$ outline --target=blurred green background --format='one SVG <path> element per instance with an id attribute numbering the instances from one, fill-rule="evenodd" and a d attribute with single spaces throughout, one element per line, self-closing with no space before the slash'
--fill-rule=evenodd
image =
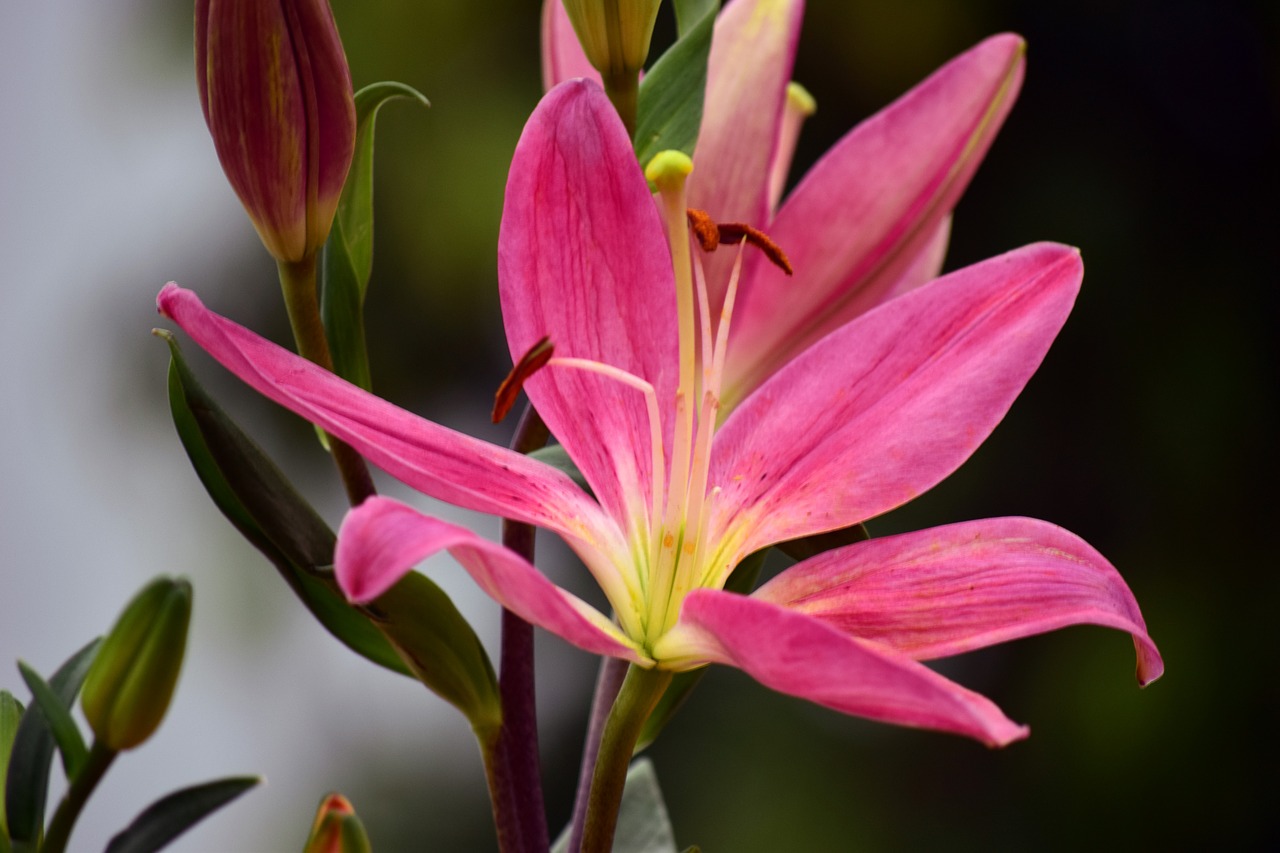
<path id="1" fill-rule="evenodd" d="M 794 178 L 848 129 L 985 34 L 1014 29 L 1029 40 L 1027 79 L 1019 102 L 957 211 L 948 269 L 1045 238 L 1081 246 L 1088 273 L 1076 311 L 1048 358 L 1000 429 L 959 473 L 915 503 L 871 525 L 875 534 L 1007 513 L 1047 518 L 1080 534 L 1116 563 L 1136 594 L 1169 669 L 1161 682 L 1139 691 L 1128 638 L 1103 629 L 1075 628 L 940 663 L 940 668 L 1032 727 L 1031 739 L 996 752 L 957 738 L 853 720 L 767 691 L 736 671 L 714 670 L 652 752 L 680 841 L 710 851 L 1262 848 L 1278 842 L 1276 766 L 1263 758 L 1276 744 L 1278 704 L 1273 620 L 1280 592 L 1271 536 L 1277 431 L 1277 135 L 1280 106 L 1280 4 L 1199 0 L 1092 2 L 906 0 L 895 3 L 811 2 L 795 74 L 819 102 L 802 138 Z M 540 92 L 537 2 L 333 0 L 357 85 L 394 78 L 420 88 L 434 103 L 429 112 L 395 103 L 383 111 L 377 135 L 377 249 L 369 309 L 374 380 L 382 395 L 437 419 L 503 442 L 510 427 L 485 426 L 488 400 L 509 366 L 496 303 L 495 244 L 507 159 Z M 354 699 L 368 714 L 345 716 L 315 743 L 327 762 L 304 770 L 315 800 L 332 787 L 347 793 L 365 819 L 376 849 L 491 850 L 484 782 L 463 727 L 415 727 L 375 721 L 383 683 L 403 701 L 404 688 L 386 675 Z M 271 266 L 246 223 L 216 252 L 196 246 L 112 295 L 130 302 L 130 342 L 107 354 L 130 418 L 146 425 L 166 466 L 187 465 L 165 430 L 164 348 L 143 341 L 152 296 L 167 276 L 196 287 L 211 306 L 283 342 L 288 336 Z M 194 574 L 198 616 L 223 636 L 292 606 L 287 591 L 228 534 L 186 470 L 174 481 L 196 508 L 188 523 L 219 530 L 202 561 L 226 564 L 222 573 Z M 546 791 L 553 828 L 568 819 L 594 661 L 540 636 Z M 184 122 L 199 114 L 190 66 L 190 4 L 138 1 L 111 61 L 135 63 L 136 86 L 185 86 Z M 331 513 L 340 517 L 340 490 L 301 424 L 259 402 L 204 361 L 196 366 Z M 190 850 L 299 842 L 311 815 L 265 789 L 264 827 L 242 823 L 225 836 L 192 834 Z M 272 713 L 241 697 L 200 725 L 207 729 L 300 725 L 287 699 Z M 550 573 L 589 597 L 592 584 L 562 548 L 543 542 Z M 222 223 L 235 213 L 230 190 L 212 184 L 191 206 L 214 204 Z M 172 153 L 218 178 L 211 145 Z M 428 713 L 449 714 L 433 696 L 407 694 Z M 300 665 L 288 673 L 326 682 L 333 673 Z M 197 762 L 183 768 L 189 782 L 214 775 Z M 84 629 L 52 622 L 70 646 Z M 0 650 L 8 660 L 24 652 L 11 636 Z M 257 623 L 250 632 L 269 643 L 271 630 Z"/>

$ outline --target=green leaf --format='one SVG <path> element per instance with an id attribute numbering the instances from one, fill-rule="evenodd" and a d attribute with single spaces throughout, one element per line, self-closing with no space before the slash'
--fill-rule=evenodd
<path id="1" fill-rule="evenodd" d="M 380 631 L 342 596 L 331 573 L 318 568 L 331 565 L 335 535 L 263 451 L 208 396 L 190 372 L 173 337 L 163 334 L 171 349 L 169 392 L 171 411 L 177 431 L 198 476 L 217 507 L 251 544 L 266 556 L 302 602 L 329 632 L 357 653 L 378 664 L 404 675 L 413 675 Z"/>
<path id="2" fill-rule="evenodd" d="M 302 601 L 330 632 L 360 655 L 397 672 L 414 677 L 462 711 L 477 729 L 497 724 L 500 719 L 495 680 L 491 664 L 473 629 L 437 584 L 420 574 L 410 573 L 380 598 L 360 610 L 347 604 L 327 567 L 333 562 L 334 534 L 265 454 L 205 394 L 187 368 L 171 335 L 170 399 L 176 427 L 203 483 L 221 510 L 250 542 L 269 558 Z"/>
<path id="3" fill-rule="evenodd" d="M 637 759 L 629 768 L 620 806 L 612 849 L 613 853 L 677 853 L 673 830 L 652 763 L 648 758 Z M 551 847 L 551 853 L 568 853 L 570 829 L 566 828 Z"/>
<path id="4" fill-rule="evenodd" d="M 413 88 L 396 82 L 380 82 L 365 87 L 355 94 L 357 133 L 353 160 L 339 203 L 331 231 L 321 256 L 321 312 L 337 374 L 367 390 L 372 387 L 368 361 L 363 315 L 363 306 L 372 269 L 373 247 L 373 167 L 374 133 L 377 113 L 384 103 L 399 98 L 413 99 L 428 107 L 428 100 Z"/>
<path id="5" fill-rule="evenodd" d="M 415 675 L 441 697 L 462 711 L 478 734 L 494 730 L 502 721 L 496 680 L 490 660 L 474 631 L 447 595 L 427 577 L 412 571 L 389 590 L 365 607 L 391 642 L 408 662 Z"/>
<path id="6" fill-rule="evenodd" d="M 0 853 L 6 853 L 10 849 L 7 822 L 5 816 L 5 789 L 8 765 L 13 743 L 19 723 L 23 713 L 23 705 L 8 690 L 0 690 Z"/>
<path id="7" fill-rule="evenodd" d="M 24 845 L 34 847 L 41 837 L 54 743 L 54 739 L 44 715 L 33 702 L 23 713 L 13 740 L 5 784 L 5 806 L 10 838 L 16 847 Z M 58 669 L 47 682 L 58 701 L 67 706 L 71 705 L 84 680 L 101 640 L 95 639 L 79 650 Z"/>
<path id="8" fill-rule="evenodd" d="M 701 124 L 707 76 L 707 65 L 718 2 L 685 3 L 685 7 L 704 6 L 703 14 L 695 23 L 682 30 L 681 36 L 663 55 L 646 74 L 641 84 L 638 98 L 635 146 L 638 160 L 643 168 L 656 153 L 665 150 L 678 150 L 692 157 Z"/>
<path id="9" fill-rule="evenodd" d="M 719 0 L 674 0 L 674 8 L 677 24 L 677 31 L 679 36 L 683 37 L 709 14 L 714 16 L 718 10 Z"/>
<path id="10" fill-rule="evenodd" d="M 569 476 L 572 480 L 589 494 L 591 494 L 591 490 L 585 478 L 561 444 L 550 444 L 533 451 L 527 454 L 531 457 L 560 470 Z"/>
<path id="11" fill-rule="evenodd" d="M 654 708 L 641 731 L 634 751 L 638 754 L 654 742 L 660 733 L 685 703 L 706 672 L 706 666 L 675 674 L 663 695 Z M 748 556 L 733 571 L 726 583 L 724 590 L 745 595 L 753 589 L 762 569 L 768 549 L 763 549 Z"/>
<path id="12" fill-rule="evenodd" d="M 129 826 L 111 839 L 106 848 L 106 853 L 149 853 L 159 850 L 204 818 L 261 782 L 260 777 L 231 777 L 186 788 L 169 794 L 152 804 L 139 814 Z"/>
<path id="13" fill-rule="evenodd" d="M 797 562 L 837 548 L 842 547 L 869 539 L 870 535 L 864 524 L 856 524 L 849 527 L 811 536 L 780 543 L 775 547 L 789 557 Z"/>
<path id="14" fill-rule="evenodd" d="M 17 665 L 25 683 L 32 692 L 33 702 L 44 715 L 61 756 L 65 774 L 70 781 L 75 779 L 88 756 L 88 751 L 82 736 L 71 715 L 69 706 L 62 703 L 45 680 L 23 661 L 19 660 Z"/>

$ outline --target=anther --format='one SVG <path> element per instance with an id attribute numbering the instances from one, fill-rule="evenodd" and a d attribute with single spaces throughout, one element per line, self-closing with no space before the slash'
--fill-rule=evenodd
<path id="1" fill-rule="evenodd" d="M 704 251 L 710 252 L 715 251 L 721 243 L 736 243 L 743 240 L 760 249 L 767 259 L 784 271 L 788 275 L 793 275 L 793 269 L 784 251 L 764 232 L 745 223 L 715 223 L 705 211 L 689 207 L 687 214 L 689 224 Z"/>
<path id="2" fill-rule="evenodd" d="M 698 209 L 688 208 L 687 213 L 688 222 L 694 234 L 697 238 L 703 250 L 707 252 L 715 251 L 720 241 L 720 233 L 718 227 L 706 212 Z"/>
<path id="3" fill-rule="evenodd" d="M 554 354 L 554 346 L 548 337 L 543 337 L 528 350 L 514 366 L 497 390 L 492 415 L 492 422 L 496 424 L 502 421 L 514 405 L 518 395 L 524 384 L 530 377 L 549 362 Z"/>

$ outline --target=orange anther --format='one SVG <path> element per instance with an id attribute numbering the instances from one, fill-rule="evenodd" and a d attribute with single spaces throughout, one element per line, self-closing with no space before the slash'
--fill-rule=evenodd
<path id="1" fill-rule="evenodd" d="M 492 413 L 492 423 L 498 423 L 504 419 L 514 405 L 520 391 L 527 379 L 548 363 L 554 354 L 554 346 L 548 337 L 544 337 L 532 346 L 513 367 L 511 371 L 498 388 Z"/>

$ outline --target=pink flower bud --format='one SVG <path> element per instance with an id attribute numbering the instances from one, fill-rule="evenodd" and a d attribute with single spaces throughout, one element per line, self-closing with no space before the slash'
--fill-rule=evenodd
<path id="1" fill-rule="evenodd" d="M 327 0 L 195 0 L 195 46 L 197 77 L 202 109 L 224 171 L 269 252 L 279 261 L 298 262 L 315 254 L 325 242 L 352 158 L 356 131 L 352 81 L 337 29 Z"/>

